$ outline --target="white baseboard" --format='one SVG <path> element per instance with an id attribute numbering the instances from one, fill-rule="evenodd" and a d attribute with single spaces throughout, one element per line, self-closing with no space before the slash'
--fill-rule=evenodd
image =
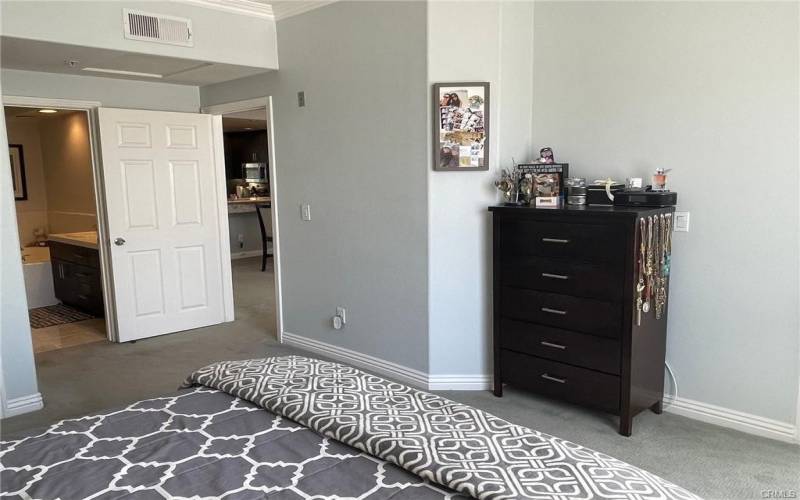
<path id="1" fill-rule="evenodd" d="M 291 333 L 283 332 L 283 342 L 350 364 L 355 365 L 426 390 L 490 390 L 492 385 L 492 375 L 432 375 L 372 356 L 297 335 Z M 797 430 L 795 425 L 709 404 L 682 398 L 675 399 L 665 395 L 665 411 L 693 419 L 755 435 L 791 443 L 798 443 Z"/>
<path id="2" fill-rule="evenodd" d="M 452 390 L 479 391 L 490 390 L 492 387 L 492 375 L 428 375 L 428 390 L 437 391 Z"/>
<path id="3" fill-rule="evenodd" d="M 426 390 L 428 386 L 428 377 L 427 373 L 379 358 L 297 335 L 284 331 L 282 337 L 283 342 L 292 345 L 341 361 L 373 371 L 397 380 Z"/>
<path id="4" fill-rule="evenodd" d="M 726 408 L 679 397 L 675 399 L 666 395 L 664 401 L 665 411 L 708 423 L 741 431 L 747 433 L 790 443 L 798 443 L 797 430 L 795 425 L 766 418 Z"/>
<path id="5" fill-rule="evenodd" d="M 231 260 L 233 260 L 254 257 L 260 257 L 262 254 L 262 249 L 257 249 L 259 250 L 254 250 L 238 252 L 231 252 Z"/>
<path id="6" fill-rule="evenodd" d="M 7 400 L 3 417 L 7 418 L 35 411 L 43 409 L 44 406 L 42 397 L 40 393 L 33 394 Z"/>

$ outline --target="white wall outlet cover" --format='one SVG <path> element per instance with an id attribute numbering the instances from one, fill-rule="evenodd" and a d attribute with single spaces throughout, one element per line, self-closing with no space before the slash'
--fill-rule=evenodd
<path id="1" fill-rule="evenodd" d="M 346 317 L 346 309 L 343 307 L 337 307 L 336 310 L 336 315 L 341 318 L 343 324 L 347 324 Z"/>
<path id="2" fill-rule="evenodd" d="M 674 222 L 673 227 L 675 232 L 689 232 L 690 220 L 690 212 L 677 212 L 677 210 L 674 214 Z"/>
<path id="3" fill-rule="evenodd" d="M 303 204 L 301 207 L 301 212 L 302 220 L 305 221 L 310 221 L 311 219 L 311 209 L 310 204 Z"/>
<path id="4" fill-rule="evenodd" d="M 342 318 L 338 316 L 333 316 L 332 320 L 332 324 L 334 329 L 338 330 L 342 329 L 343 323 Z"/>

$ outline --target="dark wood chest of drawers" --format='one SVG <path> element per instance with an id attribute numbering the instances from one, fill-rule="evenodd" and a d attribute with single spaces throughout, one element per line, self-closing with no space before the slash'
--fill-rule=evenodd
<path id="1" fill-rule="evenodd" d="M 642 314 L 638 325 L 636 304 L 640 247 L 640 220 L 672 213 L 673 208 L 573 207 L 543 209 L 498 206 L 489 208 L 493 215 L 494 394 L 501 397 L 504 383 L 620 415 L 619 433 L 631 435 L 633 416 L 648 408 L 660 414 L 663 397 L 667 315 L 667 305 L 657 320 L 653 310 Z"/>
<path id="2" fill-rule="evenodd" d="M 52 241 L 49 244 L 52 264 L 55 296 L 63 303 L 85 311 L 99 317 L 104 317 L 104 305 L 102 289 L 102 282 L 98 250 Z"/>

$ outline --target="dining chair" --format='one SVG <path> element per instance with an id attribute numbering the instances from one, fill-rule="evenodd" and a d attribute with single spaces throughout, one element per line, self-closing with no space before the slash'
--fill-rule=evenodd
<path id="1" fill-rule="evenodd" d="M 271 213 L 267 213 L 265 217 L 261 210 L 271 209 L 271 203 L 264 203 L 262 204 L 256 204 L 255 207 L 258 218 L 262 242 L 262 264 L 261 271 L 264 272 L 266 268 L 266 263 L 267 259 L 271 254 L 268 253 L 268 242 L 273 242 L 272 233 L 272 222 Z"/>

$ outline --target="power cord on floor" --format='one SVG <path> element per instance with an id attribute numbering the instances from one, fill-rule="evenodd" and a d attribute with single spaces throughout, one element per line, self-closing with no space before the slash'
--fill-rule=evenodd
<path id="1" fill-rule="evenodd" d="M 671 379 L 674 391 L 672 396 L 670 398 L 670 402 L 669 406 L 673 405 L 678 396 L 678 385 L 677 380 L 674 373 L 669 364 L 665 360 L 665 367 Z"/>

